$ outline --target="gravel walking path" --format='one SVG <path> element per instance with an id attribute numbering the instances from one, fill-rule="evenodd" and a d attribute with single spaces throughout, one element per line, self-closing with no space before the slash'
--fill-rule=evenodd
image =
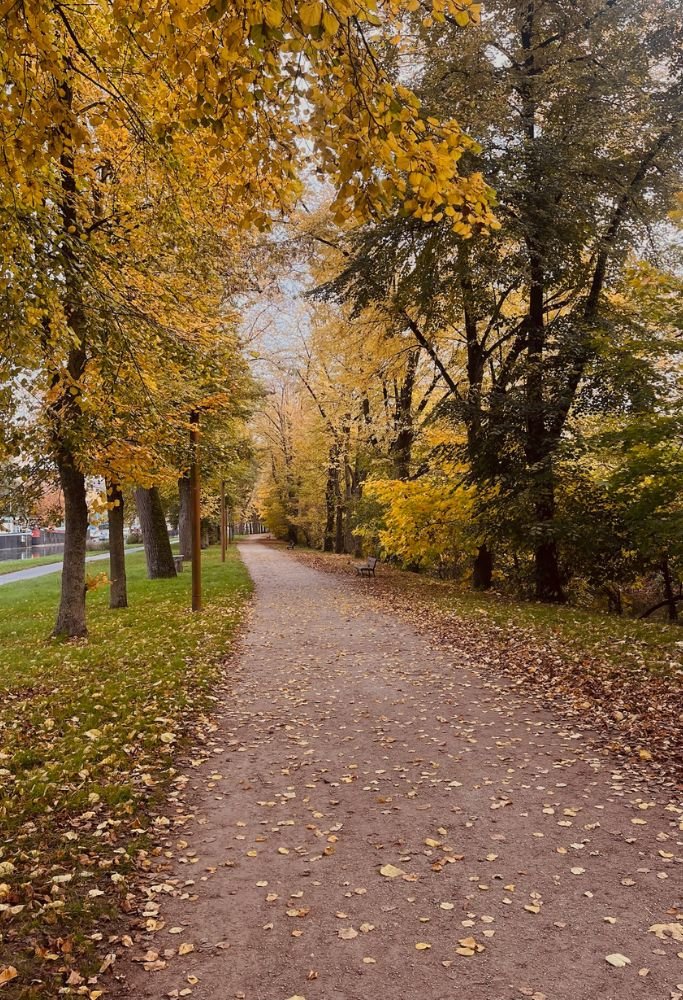
<path id="1" fill-rule="evenodd" d="M 682 812 L 648 789 L 554 715 L 524 703 L 507 681 L 458 662 L 457 655 L 432 646 L 399 618 L 373 609 L 364 599 L 366 585 L 316 572 L 275 548 L 254 542 L 239 547 L 256 585 L 255 607 L 241 653 L 230 669 L 235 677 L 203 755 L 179 777 L 177 802 L 168 809 L 169 835 L 146 888 L 147 907 L 132 921 L 125 962 L 117 961 L 118 995 L 145 998 L 191 996 L 197 1000 L 505 1000 L 670 1000 L 683 995 Z"/>

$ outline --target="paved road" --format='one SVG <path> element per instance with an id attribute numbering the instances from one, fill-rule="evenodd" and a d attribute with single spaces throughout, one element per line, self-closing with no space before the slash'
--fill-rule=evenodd
<path id="1" fill-rule="evenodd" d="M 255 609 L 240 657 L 229 666 L 229 682 L 216 728 L 178 779 L 167 812 L 168 831 L 147 887 L 147 902 L 131 925 L 129 946 L 114 968 L 123 979 L 110 995 L 140 998 L 190 996 L 195 1000 L 454 1000 L 671 1000 L 683 987 L 683 943 L 670 938 L 683 931 L 678 913 L 683 885 L 681 813 L 619 770 L 616 762 L 551 714 L 527 704 L 502 680 L 429 643 L 409 626 L 373 605 L 367 584 L 315 572 L 284 553 L 254 542 L 239 547 L 256 584 Z M 605 961 L 618 953 L 631 962 L 620 968 Z"/>
<path id="2" fill-rule="evenodd" d="M 60 572 L 62 568 L 62 562 L 54 562 L 56 563 L 43 564 L 32 567 L 26 569 L 0 575 L 0 586 L 37 578 L 53 573 Z M 86 563 L 107 559 L 110 553 L 106 552 L 86 557 Z M 135 546 L 126 549 L 126 555 L 142 550 L 142 546 Z"/>

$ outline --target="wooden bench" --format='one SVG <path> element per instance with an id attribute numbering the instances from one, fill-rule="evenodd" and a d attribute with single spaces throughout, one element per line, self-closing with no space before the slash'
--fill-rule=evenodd
<path id="1" fill-rule="evenodd" d="M 355 567 L 357 575 L 364 577 L 374 577 L 376 565 L 378 560 L 374 557 L 368 557 L 364 564 L 356 564 Z"/>
<path id="2" fill-rule="evenodd" d="M 173 556 L 175 569 L 177 573 L 183 572 L 183 563 L 184 557 L 182 554 L 174 555 Z"/>

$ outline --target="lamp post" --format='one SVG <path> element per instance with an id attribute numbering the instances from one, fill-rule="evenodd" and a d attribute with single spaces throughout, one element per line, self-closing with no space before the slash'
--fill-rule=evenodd
<path id="1" fill-rule="evenodd" d="M 192 557 L 192 611 L 200 611 L 202 607 L 201 560 L 201 490 L 199 460 L 199 412 L 195 409 L 190 416 L 190 439 L 192 463 L 190 472 L 191 488 Z"/>
<path id="2" fill-rule="evenodd" d="M 221 558 L 222 562 L 225 562 L 226 556 L 226 542 L 227 514 L 225 504 L 225 481 L 221 480 L 221 510 L 220 525 L 221 547 Z"/>

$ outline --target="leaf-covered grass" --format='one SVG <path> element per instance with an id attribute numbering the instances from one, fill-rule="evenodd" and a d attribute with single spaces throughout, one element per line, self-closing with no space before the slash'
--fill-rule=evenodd
<path id="1" fill-rule="evenodd" d="M 512 600 L 495 593 L 478 593 L 459 587 L 427 580 L 433 595 L 444 608 L 457 612 L 460 616 L 481 622 L 485 620 L 500 628 L 511 627 L 528 629 L 542 640 L 551 637 L 558 640 L 575 653 L 601 657 L 613 661 L 621 667 L 644 666 L 654 673 L 679 671 L 683 664 L 683 628 L 658 621 L 644 621 L 571 607 Z M 434 594 L 438 587 L 443 593 Z"/>
<path id="2" fill-rule="evenodd" d="M 86 936 L 105 907 L 125 897 L 125 879 L 151 821 L 153 801 L 167 787 L 175 757 L 192 722 L 207 705 L 238 626 L 252 584 L 234 547 L 223 566 L 218 549 L 203 553 L 205 610 L 193 615 L 189 609 L 191 573 L 186 571 L 173 580 L 148 581 L 142 552 L 128 558 L 129 609 L 110 611 L 107 587 L 88 594 L 88 640 L 70 643 L 49 638 L 60 583 L 57 574 L 0 589 L 0 829 L 0 963 L 16 966 L 19 976 L 3 990 L 3 996 L 52 996 L 78 962 L 87 962 Z M 29 987 L 31 976 L 43 981 Z"/>

